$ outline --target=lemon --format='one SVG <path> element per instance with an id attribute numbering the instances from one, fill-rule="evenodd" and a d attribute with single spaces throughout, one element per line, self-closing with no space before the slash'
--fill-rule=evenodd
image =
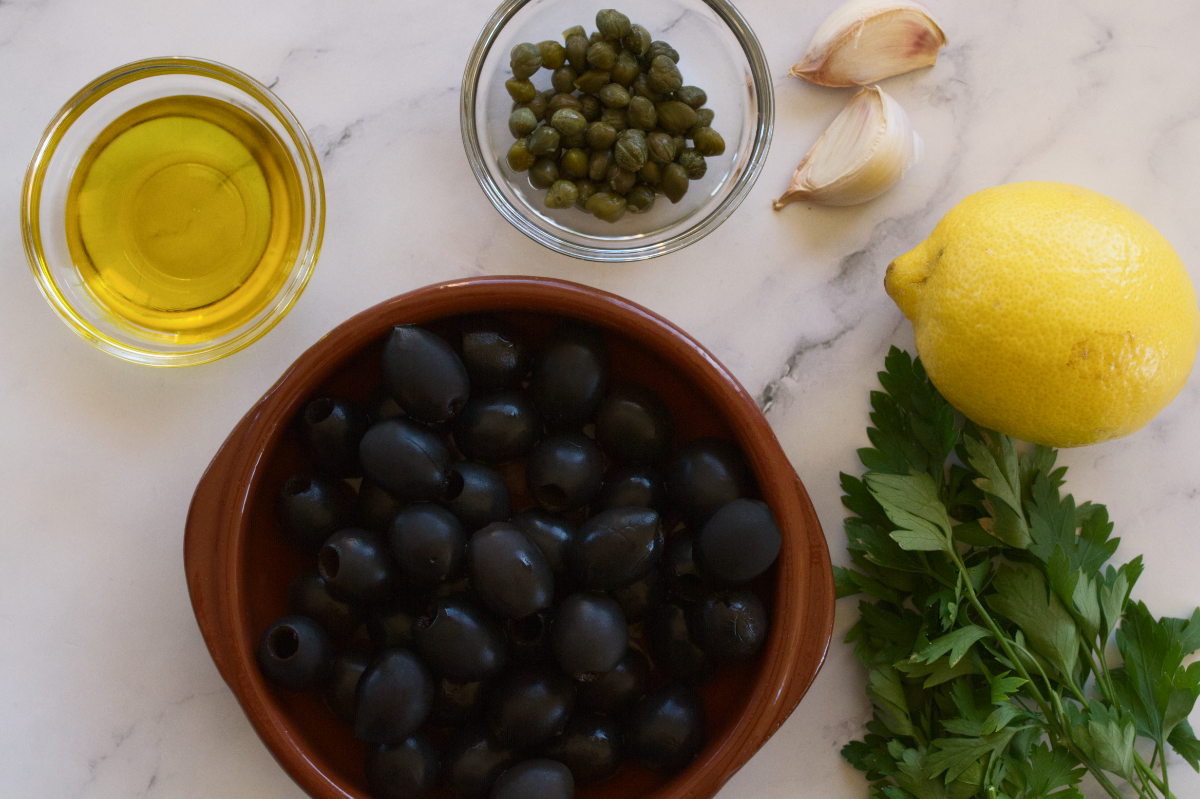
<path id="1" fill-rule="evenodd" d="M 888 265 L 885 289 L 912 323 L 918 352 L 933 383 L 952 405 L 978 424 L 1027 441 L 1059 447 L 1079 446 L 1118 438 L 1142 428 L 1177 395 L 1189 376 L 1200 339 L 1200 317 L 1195 290 L 1180 258 L 1163 236 L 1139 215 L 1118 202 L 1085 188 L 1049 182 L 1027 182 L 997 186 L 969 196 L 948 212 L 924 242 Z"/>

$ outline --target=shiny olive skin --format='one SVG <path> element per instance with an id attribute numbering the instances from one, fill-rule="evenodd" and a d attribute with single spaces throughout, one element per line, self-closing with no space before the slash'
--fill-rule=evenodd
<path id="1" fill-rule="evenodd" d="M 358 457 L 358 444 L 371 422 L 366 410 L 346 398 L 322 396 L 311 399 L 306 403 L 297 420 L 302 444 L 314 467 L 318 471 L 333 477 L 360 477 L 362 472 Z"/>
<path id="2" fill-rule="evenodd" d="M 402 741 L 392 744 L 379 744 L 370 748 L 365 759 L 365 776 L 373 799 L 418 799 L 426 795 L 436 786 L 440 768 L 438 753 L 430 741 L 419 731 Z"/>
<path id="3" fill-rule="evenodd" d="M 486 712 L 489 728 L 499 744 L 516 749 L 525 749 L 539 745 L 562 731 L 574 707 L 576 687 L 571 680 L 553 668 L 528 667 L 507 672 L 499 678 L 489 693 Z"/>
<path id="4" fill-rule="evenodd" d="M 408 590 L 420 593 L 432 591 L 444 583 L 458 576 L 464 564 L 467 534 L 461 521 L 451 511 L 431 503 L 416 503 L 405 507 L 396 514 L 389 529 L 388 538 L 391 553 L 395 561 L 401 584 Z"/>
<path id="5" fill-rule="evenodd" d="M 692 618 L 687 608 L 677 604 L 661 604 L 653 611 L 650 622 L 650 636 L 653 661 L 662 672 L 682 682 L 692 685 L 700 684 L 715 672 L 715 661 L 696 642 L 692 627 Z"/>
<path id="6" fill-rule="evenodd" d="M 551 428 L 557 430 L 578 428 L 592 419 L 602 400 L 608 384 L 608 353 L 600 332 L 594 328 L 577 324 L 566 324 L 551 334 L 548 344 L 535 360 L 530 388 L 535 405 Z"/>
<path id="7" fill-rule="evenodd" d="M 719 592 L 708 596 L 693 609 L 693 621 L 692 628 L 697 642 L 710 655 L 720 660 L 740 660 L 754 655 L 765 643 L 769 628 L 768 613 L 761 600 L 751 590 Z"/>
<path id="8" fill-rule="evenodd" d="M 513 526 L 502 522 L 488 525 L 471 536 L 468 547 L 468 572 L 475 595 L 494 613 L 503 618 L 518 619 L 550 607 L 554 594 L 554 578 L 549 565 L 539 547 Z"/>
<path id="9" fill-rule="evenodd" d="M 375 658 L 369 653 L 357 650 L 347 650 L 334 657 L 330 664 L 328 681 L 323 693 L 326 704 L 338 719 L 348 725 L 353 725 L 357 687 L 360 677 Z"/>
<path id="10" fill-rule="evenodd" d="M 460 356 L 468 375 L 472 392 L 487 391 L 503 388 L 519 388 L 523 379 L 529 372 L 532 354 L 523 337 L 517 330 L 495 318 L 484 316 L 470 318 L 463 323 L 461 331 Z"/>
<path id="11" fill-rule="evenodd" d="M 489 614 L 468 598 L 461 596 L 439 596 L 433 607 L 419 618 L 414 628 L 414 648 L 431 669 L 440 676 L 462 683 L 478 681 L 501 671 L 506 663 L 506 652 L 503 634 Z"/>
<path id="12" fill-rule="evenodd" d="M 725 504 L 712 515 L 696 538 L 695 558 L 702 573 L 724 585 L 738 585 L 748 582 L 766 571 L 775 562 L 781 547 L 782 537 L 775 518 L 766 504 L 758 500 L 737 499 Z"/>
<path id="13" fill-rule="evenodd" d="M 451 789 L 452 795 L 458 799 L 489 799 L 493 786 L 500 774 L 516 761 L 516 754 L 510 749 L 499 745 L 484 725 L 471 725 L 451 740 L 442 758 L 443 774 Z"/>
<path id="14" fill-rule="evenodd" d="M 551 646 L 551 620 L 552 614 L 549 609 L 517 619 L 506 619 L 503 624 L 510 658 L 514 662 L 527 665 L 552 661 L 553 656 Z"/>
<path id="15" fill-rule="evenodd" d="M 357 525 L 378 532 L 387 533 L 396 515 L 405 505 L 390 493 L 369 479 L 363 479 L 360 484 L 354 510 L 354 520 Z M 343 524 L 338 528 L 350 525 Z"/>
<path id="16" fill-rule="evenodd" d="M 626 651 L 629 637 L 628 625 L 619 604 L 611 597 L 598 593 L 587 592 L 573 594 L 565 598 L 555 610 L 551 636 L 555 658 L 564 672 L 577 679 L 582 679 L 609 671 L 617 666 Z"/>
<path id="17" fill-rule="evenodd" d="M 332 533 L 351 524 L 354 518 L 354 493 L 343 481 L 306 472 L 302 472 L 289 478 L 280 489 L 274 505 L 275 518 L 282 533 L 295 546 L 306 552 L 316 552 Z"/>
<path id="18" fill-rule="evenodd" d="M 317 555 L 318 570 L 330 595 L 344 601 L 362 603 L 377 602 L 389 596 L 393 588 L 395 569 L 385 537 L 363 528 L 346 528 L 331 535 L 322 546 Z"/>
<path id="19" fill-rule="evenodd" d="M 451 462 L 451 452 L 439 435 L 429 429 L 403 418 L 393 418 L 374 423 L 364 436 L 360 444 L 360 457 L 366 476 L 399 499 L 408 502 L 433 501 L 441 498 L 448 479 Z"/>
<path id="20" fill-rule="evenodd" d="M 690 442 L 679 449 L 668 462 L 664 475 L 669 505 L 690 525 L 699 527 L 719 508 L 731 500 L 752 496 L 755 489 L 753 474 L 739 448 L 731 442 L 714 438 L 704 438 Z"/>
<path id="21" fill-rule="evenodd" d="M 636 383 L 624 383 L 615 386 L 607 393 L 596 414 L 596 438 L 602 449 L 616 462 L 626 464 L 644 464 L 655 463 L 670 453 L 674 438 L 674 423 L 670 411 L 658 395 L 643 385 Z"/>
<path id="22" fill-rule="evenodd" d="M 694 558 L 694 537 L 685 532 L 675 533 L 668 541 L 660 567 L 660 572 L 664 575 L 669 596 L 675 600 L 685 603 L 693 603 L 698 601 L 711 590 L 709 582 L 701 572 Z"/>
<path id="23" fill-rule="evenodd" d="M 544 439 L 532 449 L 526 464 L 526 478 L 531 495 L 543 509 L 557 513 L 575 510 L 592 502 L 600 493 L 603 476 L 603 456 L 594 441 L 580 432 L 558 434 Z"/>
<path id="24" fill-rule="evenodd" d="M 417 731 L 429 715 L 433 699 L 433 679 L 428 669 L 414 653 L 405 649 L 397 648 L 384 651 L 367 667 L 358 681 L 354 719 L 354 736 L 369 743 L 386 743 L 400 741 Z"/>
<path id="25" fill-rule="evenodd" d="M 459 683 L 443 677 L 435 681 L 434 699 L 428 723 L 441 727 L 461 727 L 477 716 L 481 710 L 482 700 L 486 683 L 482 681 Z"/>
<path id="26" fill-rule="evenodd" d="M 332 644 L 328 636 L 318 623 L 304 616 L 290 615 L 276 620 L 265 630 L 260 638 L 256 652 L 256 659 L 263 676 L 276 685 L 294 691 L 305 690 L 322 684 L 328 676 L 329 665 L 333 655 Z"/>
<path id="27" fill-rule="evenodd" d="M 601 509 L 629 506 L 642 506 L 651 508 L 662 514 L 666 505 L 665 485 L 659 473 L 651 467 L 634 465 L 616 468 L 607 473 L 604 480 L 599 501 Z"/>
<path id="28" fill-rule="evenodd" d="M 292 581 L 288 589 L 288 607 L 290 613 L 307 617 L 317 621 L 331 638 L 335 640 L 347 637 L 357 629 L 362 620 L 362 614 L 357 606 L 335 598 L 329 594 L 324 581 L 316 569 L 312 569 L 304 571 Z"/>
<path id="29" fill-rule="evenodd" d="M 562 733 L 549 741 L 542 749 L 542 754 L 567 766 L 577 784 L 584 785 L 597 783 L 614 775 L 621 767 L 623 751 L 623 735 L 621 726 L 616 719 L 596 714 L 574 715 L 568 722 Z"/>
<path id="30" fill-rule="evenodd" d="M 529 508 L 513 516 L 509 523 L 520 530 L 542 550 L 555 577 L 556 583 L 565 578 L 566 567 L 565 562 L 566 553 L 576 535 L 576 527 L 570 522 L 539 508 Z"/>
<path id="31" fill-rule="evenodd" d="M 490 799 L 570 799 L 574 796 L 575 784 L 570 770 L 563 764 L 555 760 L 540 758 L 520 762 L 502 773 L 496 782 Z"/>
<path id="32" fill-rule="evenodd" d="M 706 718 L 702 701 L 695 691 L 683 685 L 673 685 L 645 697 L 635 706 L 626 729 L 626 741 L 633 754 L 650 770 L 668 773 L 676 773 L 688 765 L 703 746 L 706 739 Z"/>
<path id="33" fill-rule="evenodd" d="M 442 504 L 458 518 L 467 532 L 473 532 L 495 522 L 506 520 L 511 516 L 511 499 L 509 490 L 502 476 L 495 470 L 485 465 L 469 461 L 461 461 L 452 466 L 449 480 Z"/>
<path id="34" fill-rule="evenodd" d="M 636 624 L 649 617 L 654 608 L 664 600 L 666 593 L 666 585 L 664 579 L 658 570 L 653 569 L 640 580 L 629 585 L 613 589 L 610 593 L 620 606 L 629 624 Z"/>
<path id="35" fill-rule="evenodd" d="M 453 423 L 454 440 L 464 457 L 487 464 L 501 463 L 525 457 L 541 437 L 542 421 L 530 396 L 522 389 L 501 389 L 472 396 Z"/>
<path id="36" fill-rule="evenodd" d="M 581 709 L 611 716 L 623 714 L 631 705 L 645 694 L 649 686 L 651 670 L 650 663 L 642 653 L 630 646 L 617 666 L 589 681 L 580 683 L 577 696 L 577 704 Z"/>
<path id="37" fill-rule="evenodd" d="M 386 603 L 375 608 L 366 619 L 366 626 L 369 638 L 376 651 L 401 647 L 409 649 L 414 648 L 414 633 L 416 621 L 421 615 L 424 609 L 420 600 L 404 596 L 393 598 Z"/>
<path id="38" fill-rule="evenodd" d="M 568 554 L 568 564 L 572 574 L 580 585 L 591 589 L 604 590 L 614 589 L 641 580 L 656 564 L 663 553 L 664 541 L 660 515 L 650 507 L 626 506 L 602 511 L 592 516 L 581 526 Z"/>
<path id="39" fill-rule="evenodd" d="M 410 417 L 426 423 L 444 422 L 454 417 L 466 402 L 470 390 L 469 379 L 463 363 L 446 340 L 422 328 L 410 325 L 394 327 L 385 345 L 382 360 L 382 375 L 384 384 L 390 393 Z"/>

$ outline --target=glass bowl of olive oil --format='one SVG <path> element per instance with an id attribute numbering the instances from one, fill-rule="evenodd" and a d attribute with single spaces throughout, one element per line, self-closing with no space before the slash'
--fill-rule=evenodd
<path id="1" fill-rule="evenodd" d="M 325 207 L 320 169 L 314 150 L 299 122 L 268 88 L 241 72 L 214 62 L 191 58 L 159 58 L 134 62 L 99 77 L 74 96 L 50 123 L 26 173 L 22 207 L 23 238 L 33 273 L 45 298 L 70 328 L 99 349 L 126 360 L 153 366 L 183 366 L 209 362 L 244 348 L 270 330 L 296 302 L 314 268 L 322 241 Z"/>

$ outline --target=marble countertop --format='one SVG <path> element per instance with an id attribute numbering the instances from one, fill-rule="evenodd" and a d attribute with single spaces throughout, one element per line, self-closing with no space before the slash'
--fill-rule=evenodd
<path id="1" fill-rule="evenodd" d="M 1184 0 L 1134 4 L 1112 0 L 999 0 L 985 4 L 930 1 L 950 40 L 936 67 L 884 81 L 925 140 L 925 158 L 894 190 L 863 206 L 832 210 L 800 204 L 772 212 L 798 161 L 850 96 L 786 77 L 834 1 L 744 0 L 739 7 L 762 41 L 774 78 L 778 111 L 774 141 L 757 186 L 725 225 L 683 252 L 635 265 L 597 265 L 559 257 L 522 236 L 495 212 L 475 182 L 463 153 L 458 124 L 460 70 L 475 36 L 493 10 L 491 0 L 317 2 L 313 0 L 0 0 L 0 232 L 0 500 L 0 543 L 6 562 L 0 600 L 0 795 L 16 797 L 302 797 L 263 747 L 210 660 L 193 617 L 182 570 L 182 529 L 192 490 L 217 447 L 242 414 L 304 349 L 348 316 L 400 292 L 453 277 L 521 272 L 575 280 L 626 296 L 669 318 L 710 348 L 757 398 L 815 502 L 836 564 L 846 564 L 838 472 L 858 469 L 855 448 L 866 445 L 868 395 L 889 345 L 913 348 L 910 326 L 882 290 L 885 265 L 923 239 L 943 213 L 973 191 L 1004 182 L 1033 179 L 1079 183 L 1119 199 L 1157 225 L 1200 279 L 1200 66 L 1193 37 L 1200 26 L 1200 5 Z M 106 70 L 141 57 L 190 54 L 228 63 L 272 86 L 308 129 L 322 161 L 328 207 L 324 249 L 309 288 L 279 327 L 245 351 L 207 366 L 162 371 L 121 362 L 88 346 L 57 320 L 31 280 L 19 232 L 19 196 L 25 168 L 48 120 L 77 89 Z M 1200 378 L 1196 377 L 1150 426 L 1121 441 L 1061 453 L 1075 498 L 1106 502 L 1123 540 L 1117 561 L 1144 554 L 1148 572 L 1134 593 L 1158 614 L 1183 615 L 1200 603 L 1196 517 L 1200 494 Z M 840 640 L 857 615 L 853 600 L 840 601 L 828 661 L 809 694 L 786 724 L 721 792 L 723 799 L 866 796 L 864 780 L 838 754 L 869 717 L 863 671 Z M 1200 777 L 1176 757 L 1171 782 L 1179 798 L 1200 795 Z"/>

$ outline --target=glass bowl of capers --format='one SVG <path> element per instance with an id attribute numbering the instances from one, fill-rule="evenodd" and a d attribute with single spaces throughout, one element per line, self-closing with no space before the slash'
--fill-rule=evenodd
<path id="1" fill-rule="evenodd" d="M 757 39 L 742 15 L 727 0 L 658 0 L 629 7 L 630 13 L 572 0 L 505 0 L 484 27 L 469 57 L 461 91 L 461 124 L 465 150 L 482 190 L 499 212 L 521 232 L 554 251 L 586 260 L 612 262 L 635 261 L 673 252 L 707 235 L 730 216 L 751 189 L 766 157 L 773 129 L 773 94 L 767 62 Z"/>

